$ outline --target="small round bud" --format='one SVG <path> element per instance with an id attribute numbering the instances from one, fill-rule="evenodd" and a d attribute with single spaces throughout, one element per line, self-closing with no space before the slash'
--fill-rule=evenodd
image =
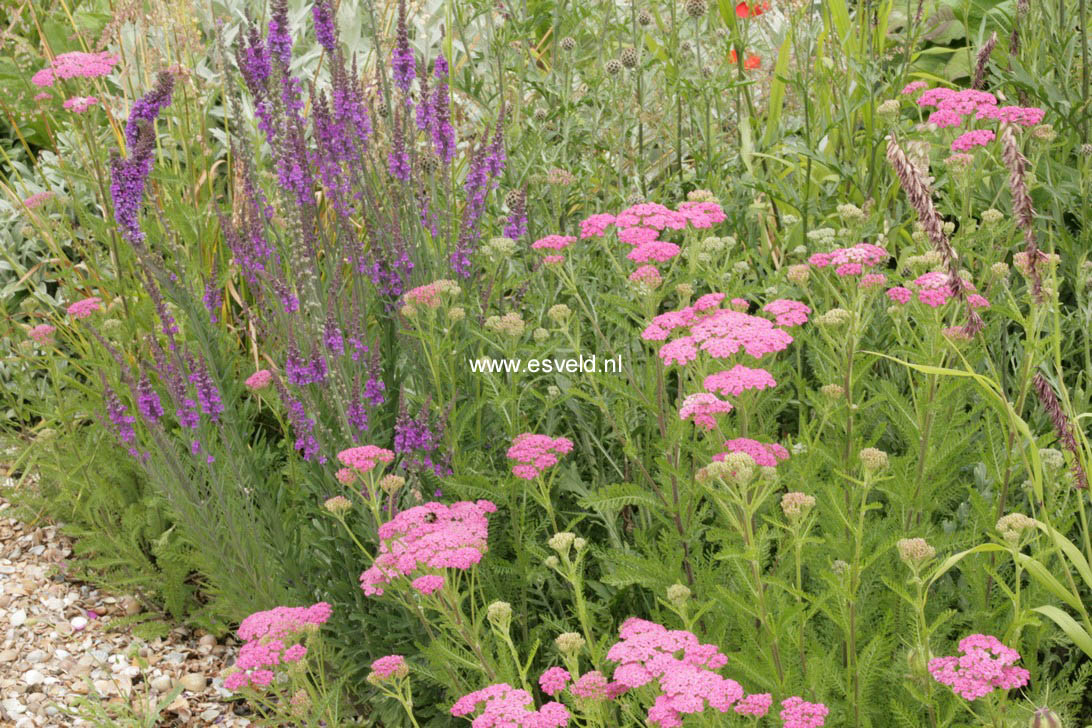
<path id="1" fill-rule="evenodd" d="M 495 601 L 487 607 L 487 617 L 492 625 L 503 631 L 507 631 L 510 625 L 512 613 L 512 608 L 510 603 L 502 601 Z"/>
<path id="2" fill-rule="evenodd" d="M 548 116 L 548 113 L 546 109 L 540 107 L 535 109 L 533 115 L 534 119 L 538 122 L 542 122 L 546 120 Z"/>
<path id="3" fill-rule="evenodd" d="M 328 511 L 335 515 L 342 515 L 353 507 L 351 503 L 345 496 L 338 495 L 327 499 L 324 503 L 324 508 Z"/>
<path id="4" fill-rule="evenodd" d="M 635 68 L 639 62 L 640 55 L 636 48 L 630 47 L 622 48 L 619 58 L 623 66 L 630 69 Z"/>
<path id="5" fill-rule="evenodd" d="M 887 453 L 876 448 L 869 447 L 861 450 L 859 454 L 863 469 L 867 472 L 871 473 L 880 471 L 886 469 L 889 463 Z"/>
<path id="6" fill-rule="evenodd" d="M 825 396 L 831 399 L 840 399 L 844 397 L 845 391 L 841 385 L 832 383 L 824 385 L 820 389 L 821 393 Z"/>
<path id="7" fill-rule="evenodd" d="M 559 323 L 565 321 L 571 314 L 571 310 L 566 304 L 556 304 L 547 310 L 547 317 L 553 321 Z"/>
<path id="8" fill-rule="evenodd" d="M 460 307 L 453 307 L 447 311 L 447 317 L 453 324 L 464 319 L 466 314 L 464 308 Z"/>
<path id="9" fill-rule="evenodd" d="M 690 17 L 695 19 L 703 17 L 706 14 L 707 8 L 706 0 L 686 0 L 685 7 L 687 13 Z"/>
<path id="10" fill-rule="evenodd" d="M 567 554 L 576 537 L 575 533 L 569 532 L 560 532 L 554 534 L 548 541 L 549 546 L 560 554 Z"/>
<path id="11" fill-rule="evenodd" d="M 667 588 L 667 600 L 676 606 L 680 606 L 691 598 L 691 591 L 687 586 L 677 583 Z"/>
<path id="12" fill-rule="evenodd" d="M 888 99 L 881 103 L 877 108 L 877 113 L 886 117 L 893 117 L 898 115 L 900 107 L 899 101 L 896 99 Z"/>
<path id="13" fill-rule="evenodd" d="M 545 340 L 549 338 L 550 334 L 548 330 L 542 327 L 538 327 L 532 332 L 532 337 L 536 343 L 541 343 L 545 341 Z"/>
<path id="14" fill-rule="evenodd" d="M 380 489 L 389 494 L 393 494 L 400 490 L 405 485 L 405 478 L 392 474 L 388 474 L 379 480 L 378 485 Z"/>
<path id="15" fill-rule="evenodd" d="M 802 286 L 806 284 L 810 277 L 810 266 L 806 264 L 795 264 L 788 267 L 787 274 L 787 278 L 794 283 Z"/>
<path id="16" fill-rule="evenodd" d="M 555 640 L 555 645 L 561 653 L 568 655 L 574 655 L 580 651 L 586 644 L 586 640 L 579 633 L 573 632 L 567 632 L 559 635 Z"/>
<path id="17" fill-rule="evenodd" d="M 842 576 L 848 573 L 849 569 L 849 564 L 843 560 L 837 559 L 831 565 L 831 570 L 835 575 Z"/>
<path id="18" fill-rule="evenodd" d="M 993 226 L 1002 220 L 1004 216 L 1002 212 L 994 208 L 990 208 L 982 212 L 981 216 L 983 224 L 989 226 Z"/>
<path id="19" fill-rule="evenodd" d="M 642 9 L 643 10 L 639 11 L 636 18 L 639 25 L 643 26 L 647 26 L 653 23 L 653 18 L 651 14 L 646 10 Z"/>
<path id="20" fill-rule="evenodd" d="M 560 42 L 560 46 L 563 50 L 568 52 L 574 50 L 576 46 L 576 42 L 575 39 L 569 36 L 565 36 Z"/>
<path id="21" fill-rule="evenodd" d="M 550 555 L 544 559 L 544 564 L 549 568 L 554 569 L 558 569 L 560 565 L 560 561 L 556 555 Z"/>
<path id="22" fill-rule="evenodd" d="M 560 396 L 560 389 L 555 385 L 551 385 L 547 387 L 547 393 L 550 397 L 555 398 Z"/>
<path id="23" fill-rule="evenodd" d="M 816 502 L 814 497 L 800 492 L 788 492 L 782 496 L 781 503 L 781 507 L 784 514 L 789 520 L 795 522 L 801 517 L 805 515 L 814 507 Z"/>
<path id="24" fill-rule="evenodd" d="M 840 308 L 833 308 L 813 318 L 815 323 L 824 326 L 830 326 L 834 327 L 843 325 L 849 322 L 853 315 L 847 310 Z"/>
<path id="25" fill-rule="evenodd" d="M 623 70 L 623 66 L 620 60 L 612 58 L 605 63 L 604 69 L 608 75 L 615 76 Z"/>
<path id="26" fill-rule="evenodd" d="M 578 552 L 583 550 L 587 545 L 587 540 L 581 537 L 578 537 L 573 540 L 573 548 Z"/>
<path id="27" fill-rule="evenodd" d="M 922 538 L 900 539 L 896 545 L 900 558 L 904 563 L 913 568 L 919 568 L 930 560 L 935 557 L 936 553 L 935 549 Z"/>

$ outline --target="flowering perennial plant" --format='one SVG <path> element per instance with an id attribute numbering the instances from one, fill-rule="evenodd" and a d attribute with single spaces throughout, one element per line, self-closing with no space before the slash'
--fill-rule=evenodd
<path id="1" fill-rule="evenodd" d="M 269 687 L 274 678 L 274 668 L 282 665 L 296 663 L 305 657 L 308 649 L 299 641 L 308 631 L 325 623 L 331 615 L 332 609 L 328 603 L 320 602 L 308 607 L 280 607 L 251 614 L 242 621 L 236 633 L 239 639 L 244 641 L 232 670 L 225 678 L 224 684 L 227 689 L 236 691 L 248 686 L 259 688 Z"/>
<path id="2" fill-rule="evenodd" d="M 564 437 L 552 438 L 548 436 L 529 433 L 523 433 L 515 437 L 507 453 L 508 459 L 515 461 L 512 470 L 515 477 L 530 481 L 537 477 L 544 471 L 557 464 L 560 457 L 569 453 L 573 446 L 572 441 Z"/>
<path id="3" fill-rule="evenodd" d="M 481 711 L 472 721 L 473 728 L 558 728 L 568 725 L 569 717 L 568 709 L 562 704 L 557 702 L 549 702 L 537 710 L 532 709 L 533 697 L 525 690 L 517 689 L 506 683 L 498 683 L 462 696 L 451 708 L 450 713 L 454 716 L 469 716 L 481 707 Z"/>

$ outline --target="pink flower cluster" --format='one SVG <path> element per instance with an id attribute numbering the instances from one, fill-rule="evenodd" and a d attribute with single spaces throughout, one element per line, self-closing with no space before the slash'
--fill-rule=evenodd
<path id="1" fill-rule="evenodd" d="M 82 113 L 90 109 L 99 103 L 98 98 L 91 96 L 84 97 L 80 96 L 74 96 L 65 100 L 62 105 L 64 109 L 78 113 Z"/>
<path id="2" fill-rule="evenodd" d="M 744 695 L 740 684 L 713 672 L 727 664 L 727 659 L 714 644 L 701 644 L 693 633 L 680 630 L 669 630 L 658 624 L 634 617 L 626 620 L 620 627 L 620 641 L 610 647 L 606 656 L 609 661 L 620 663 L 614 674 L 614 680 L 629 688 L 638 688 L 657 680 L 660 691 L 647 715 L 649 722 L 665 728 L 674 728 L 682 725 L 682 715 L 703 712 L 707 705 L 725 713 Z"/>
<path id="3" fill-rule="evenodd" d="M 90 297 L 73 303 L 67 307 L 67 313 L 75 319 L 82 319 L 91 316 L 93 313 L 101 310 L 101 299 L 98 297 Z"/>
<path id="4" fill-rule="evenodd" d="M 605 234 L 607 227 L 615 223 L 615 216 L 608 213 L 591 214 L 591 216 L 581 221 L 580 225 L 581 231 L 581 239 L 593 237 L 600 237 Z"/>
<path id="5" fill-rule="evenodd" d="M 783 728 L 819 728 L 825 725 L 825 719 L 829 712 L 828 708 L 824 704 L 806 702 L 802 698 L 794 696 L 781 701 L 782 710 L 779 715 L 783 723 Z"/>
<path id="6" fill-rule="evenodd" d="M 234 665 L 237 671 L 225 676 L 224 687 L 235 692 L 249 685 L 259 688 L 268 686 L 272 682 L 274 675 L 272 668 L 282 665 L 297 662 L 306 655 L 307 649 L 297 641 L 303 632 L 310 627 L 324 624 L 330 617 L 332 610 L 328 603 L 320 602 L 308 607 L 277 607 L 271 610 L 254 613 L 244 619 L 237 630 L 237 636 L 244 641 Z"/>
<path id="7" fill-rule="evenodd" d="M 684 365 L 696 359 L 698 351 L 703 351 L 716 358 L 724 358 L 743 351 L 755 359 L 785 349 L 793 340 L 792 336 L 765 319 L 729 309 L 720 309 L 698 319 L 689 326 L 689 334 L 676 339 L 661 347 L 658 353 L 666 367 L 674 363 Z M 655 318 L 651 326 L 656 326 Z"/>
<path id="8" fill-rule="evenodd" d="M 619 682 L 608 682 L 600 671 L 590 671 L 580 676 L 569 688 L 569 692 L 576 697 L 591 700 L 612 700 L 628 690 L 627 686 Z"/>
<path id="9" fill-rule="evenodd" d="M 28 332 L 29 337 L 41 344 L 46 344 L 52 342 L 52 336 L 55 331 L 55 327 L 48 324 L 38 324 L 30 329 Z"/>
<path id="10" fill-rule="evenodd" d="M 537 240 L 531 245 L 532 249 L 540 250 L 542 249 L 563 250 L 576 242 L 576 237 L 552 234 Z"/>
<path id="11" fill-rule="evenodd" d="M 120 60 L 118 55 L 110 52 L 90 53 L 76 51 L 61 54 L 55 57 L 49 67 L 38 71 L 31 79 L 32 83 L 39 87 L 45 87 L 52 86 L 57 79 L 65 79 L 77 77 L 89 78 L 107 75 Z"/>
<path id="12" fill-rule="evenodd" d="M 269 370 L 263 369 L 255 372 L 245 380 L 244 385 L 252 391 L 262 390 L 272 382 L 272 374 Z"/>
<path id="13" fill-rule="evenodd" d="M 680 250 L 679 246 L 673 243 L 655 240 L 635 246 L 626 256 L 630 261 L 637 263 L 648 263 L 649 261 L 666 262 L 679 254 Z"/>
<path id="14" fill-rule="evenodd" d="M 645 265 L 634 271 L 629 277 L 630 282 L 640 282 L 652 288 L 656 287 L 663 281 L 660 272 L 655 266 L 649 265 Z"/>
<path id="15" fill-rule="evenodd" d="M 818 253 L 811 256 L 808 262 L 813 265 L 820 268 L 835 266 L 835 272 L 840 276 L 851 276 L 860 275 L 866 267 L 877 266 L 891 256 L 883 247 L 867 243 L 860 243 L 850 248 L 839 248 L 827 253 Z"/>
<path id="16" fill-rule="evenodd" d="M 716 426 L 714 415 L 731 412 L 733 405 L 728 401 L 719 399 L 715 394 L 701 392 L 688 395 L 684 400 L 679 410 L 679 418 L 683 420 L 692 419 L 695 425 L 706 430 L 713 430 Z"/>
<path id="17" fill-rule="evenodd" d="M 399 655 L 389 655 L 376 659 L 371 665 L 371 669 L 379 679 L 386 679 L 398 672 L 406 668 L 406 663 L 404 657 Z"/>
<path id="18" fill-rule="evenodd" d="M 29 209 L 34 209 L 39 207 L 47 201 L 55 197 L 55 193 L 50 190 L 45 190 L 33 194 L 23 200 L 23 204 Z"/>
<path id="19" fill-rule="evenodd" d="M 749 368 L 742 365 L 735 365 L 732 369 L 726 370 L 709 375 L 703 380 L 703 387 L 708 391 L 728 395 L 740 396 L 745 390 L 761 390 L 776 387 L 776 382 L 770 373 L 764 369 Z"/>
<path id="20" fill-rule="evenodd" d="M 952 287 L 949 273 L 938 271 L 934 271 L 921 275 L 908 285 L 917 291 L 918 301 L 933 308 L 937 308 L 952 299 L 955 294 Z M 902 304 L 908 303 L 914 295 L 914 290 L 903 286 L 897 286 L 887 290 L 886 294 L 892 301 Z M 967 302 L 973 308 L 988 308 L 990 304 L 987 298 L 975 293 L 967 296 Z M 977 290 L 970 281 L 963 279 L 964 286 L 971 291 Z"/>
<path id="21" fill-rule="evenodd" d="M 750 694 L 746 696 L 735 705 L 734 709 L 737 714 L 752 716 L 758 718 L 764 717 L 768 712 L 772 703 L 772 696 L 768 693 L 762 693 L 760 694 Z"/>
<path id="22" fill-rule="evenodd" d="M 448 505 L 432 502 L 413 507 L 399 513 L 391 520 L 381 525 L 378 530 L 380 545 L 378 556 L 372 566 L 360 575 L 361 588 L 368 595 L 383 595 L 383 586 L 402 576 L 408 576 L 418 569 L 468 569 L 479 562 L 486 547 L 488 535 L 488 523 L 486 514 L 495 512 L 497 508 L 491 501 L 480 500 L 476 502 L 463 501 Z M 439 588 L 444 582 L 433 579 L 414 586 L 419 590 Z"/>
<path id="23" fill-rule="evenodd" d="M 811 308 L 801 302 L 789 299 L 777 299 L 765 305 L 762 310 L 775 316 L 774 323 L 778 326 L 789 327 L 801 325 L 808 321 L 808 316 L 811 312 Z"/>
<path id="24" fill-rule="evenodd" d="M 960 656 L 937 657 L 929 661 L 928 668 L 935 680 L 950 687 L 958 695 L 967 700 L 974 700 L 989 694 L 996 689 L 1014 689 L 1026 685 L 1029 679 L 1029 671 L 1013 664 L 1020 659 L 1019 653 L 1000 642 L 996 637 L 980 634 L 973 634 L 959 641 Z"/>
<path id="25" fill-rule="evenodd" d="M 552 438 L 548 436 L 529 433 L 523 433 L 515 437 L 507 453 L 508 459 L 516 461 L 512 471 L 516 477 L 526 480 L 532 480 L 545 470 L 557 464 L 560 457 L 570 452 L 573 446 L 572 441 L 564 437 Z"/>
<path id="26" fill-rule="evenodd" d="M 453 281 L 446 279 L 441 279 L 411 289 L 404 294 L 404 300 L 408 303 L 435 309 L 441 304 L 441 295 L 453 293 L 458 291 L 458 286 Z"/>
<path id="27" fill-rule="evenodd" d="M 458 699 L 449 711 L 454 716 L 466 716 L 476 711 L 484 703 L 482 710 L 472 722 L 473 728 L 558 728 L 568 725 L 569 713 L 565 706 L 557 702 L 546 703 L 538 710 L 530 709 L 534 699 L 527 691 L 515 688 L 505 683 L 499 683 L 470 693 Z"/>
<path id="28" fill-rule="evenodd" d="M 965 152 L 970 150 L 976 146 L 985 146 L 995 138 L 995 132 L 987 129 L 979 129 L 966 132 L 957 137 L 951 144 L 951 150 L 954 152 Z"/>
<path id="29" fill-rule="evenodd" d="M 764 443 L 748 438 L 735 438 L 724 443 L 727 452 L 715 454 L 712 459 L 716 461 L 724 460 L 727 454 L 733 452 L 741 452 L 750 456 L 759 467 L 776 467 L 778 463 L 789 458 L 789 454 L 786 448 L 777 443 Z"/>
<path id="30" fill-rule="evenodd" d="M 556 697 L 568 684 L 571 679 L 570 673 L 563 668 L 555 666 L 548 669 L 539 677 L 539 684 L 544 693 Z"/>
<path id="31" fill-rule="evenodd" d="M 337 453 L 337 459 L 344 465 L 362 473 L 370 472 L 379 462 L 388 463 L 392 462 L 395 454 L 389 450 L 372 445 L 367 445 L 350 448 Z"/>

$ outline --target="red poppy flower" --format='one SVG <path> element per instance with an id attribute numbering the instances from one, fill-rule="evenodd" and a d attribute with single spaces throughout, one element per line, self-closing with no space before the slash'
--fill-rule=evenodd
<path id="1" fill-rule="evenodd" d="M 754 70 L 761 67 L 761 60 L 759 56 L 755 54 L 749 54 L 744 61 L 744 68 L 747 70 Z M 735 50 L 731 49 L 729 52 L 729 62 L 736 65 L 738 56 Z"/>
<path id="2" fill-rule="evenodd" d="M 760 15 L 769 10 L 770 4 L 767 0 L 757 1 L 749 3 L 747 0 L 742 0 L 736 6 L 736 13 L 739 18 L 746 18 Z"/>

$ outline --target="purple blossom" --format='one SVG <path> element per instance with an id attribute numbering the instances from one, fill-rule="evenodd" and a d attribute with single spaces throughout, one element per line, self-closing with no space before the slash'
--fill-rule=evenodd
<path id="1" fill-rule="evenodd" d="M 107 415 L 113 425 L 116 434 L 122 443 L 132 443 L 135 439 L 135 432 L 132 426 L 136 418 L 127 414 L 127 408 L 121 402 L 115 391 L 104 382 L 104 403 Z"/>
<path id="2" fill-rule="evenodd" d="M 200 417 L 197 408 L 197 404 L 192 398 L 184 397 L 182 400 L 182 405 L 176 409 L 176 415 L 181 426 L 196 430 L 200 422 Z"/>
<path id="3" fill-rule="evenodd" d="M 395 47 L 392 52 L 391 64 L 394 81 L 404 94 L 408 94 L 410 86 L 415 77 L 415 61 L 412 49 L 410 48 L 406 23 L 406 13 L 405 0 L 400 0 L 399 5 Z"/>
<path id="4" fill-rule="evenodd" d="M 143 417 L 150 422 L 156 422 L 164 413 L 161 401 L 159 395 L 151 385 L 146 373 L 142 373 L 137 385 L 136 395 L 135 396 L 138 410 Z"/>
<path id="5" fill-rule="evenodd" d="M 448 74 L 448 66 L 445 57 L 441 55 L 435 60 L 434 74 L 438 82 L 434 90 L 429 104 L 430 110 L 430 128 L 435 153 L 447 164 L 451 162 L 454 156 L 455 148 L 455 133 L 450 121 L 449 107 Z"/>
<path id="6" fill-rule="evenodd" d="M 328 53 L 334 53 L 336 48 L 336 28 L 333 9 L 330 4 L 329 0 L 315 0 L 312 11 L 316 39 Z"/>
<path id="7" fill-rule="evenodd" d="M 365 383 L 364 392 L 365 398 L 375 407 L 382 405 L 386 400 L 385 393 L 386 385 L 382 380 L 372 375 Z"/>
<path id="8" fill-rule="evenodd" d="M 294 443 L 294 448 L 301 453 L 304 460 L 309 461 L 315 458 L 319 452 L 319 444 L 314 434 L 315 421 L 307 416 L 302 403 L 289 395 L 283 388 L 279 380 L 275 380 L 282 399 L 288 412 L 289 420 L 291 422 L 296 439 Z"/>
<path id="9" fill-rule="evenodd" d="M 443 427 L 441 423 L 431 424 L 427 401 L 416 418 L 409 416 L 404 399 L 395 423 L 394 442 L 394 452 L 403 455 L 400 466 L 409 471 L 428 470 L 441 477 L 452 474 L 449 464 L 450 454 L 440 454 Z"/>
<path id="10" fill-rule="evenodd" d="M 396 116 L 391 145 L 391 150 L 388 156 L 389 171 L 392 176 L 403 182 L 409 182 L 411 171 L 405 141 L 401 114 Z"/>
<path id="11" fill-rule="evenodd" d="M 504 236 L 517 241 L 527 233 L 526 194 L 526 188 L 521 188 L 516 196 L 504 229 Z"/>
<path id="12" fill-rule="evenodd" d="M 269 24 L 268 43 L 273 55 L 286 69 L 291 62 L 292 39 L 287 17 L 287 0 L 273 0 L 272 7 L 272 16 Z"/>
<path id="13" fill-rule="evenodd" d="M 340 355 L 344 353 L 344 338 L 342 333 L 331 313 L 328 317 L 324 329 L 323 340 L 327 349 L 336 354 Z"/>
<path id="14" fill-rule="evenodd" d="M 309 360 L 304 361 L 294 346 L 290 346 L 285 366 L 285 371 L 289 382 L 297 386 L 304 386 L 309 384 L 322 382 L 326 378 L 327 368 L 325 359 L 319 352 Z"/>
<path id="15" fill-rule="evenodd" d="M 138 99 L 131 108 L 125 131 L 127 148 L 132 153 L 137 144 L 141 122 L 152 124 L 158 117 L 162 109 L 171 103 L 174 80 L 170 73 L 164 71 L 159 73 L 155 85 L 151 91 Z"/>
<path id="16" fill-rule="evenodd" d="M 201 410 L 209 417 L 212 422 L 217 422 L 220 414 L 224 411 L 218 388 L 214 384 L 204 363 L 191 357 L 190 362 L 191 373 L 188 380 L 193 384 L 200 404 Z"/>
<path id="17" fill-rule="evenodd" d="M 210 315 L 211 322 L 218 323 L 217 311 L 220 307 L 222 303 L 222 290 L 214 285 L 211 280 L 206 284 L 204 294 L 202 300 L 206 308 Z"/>

